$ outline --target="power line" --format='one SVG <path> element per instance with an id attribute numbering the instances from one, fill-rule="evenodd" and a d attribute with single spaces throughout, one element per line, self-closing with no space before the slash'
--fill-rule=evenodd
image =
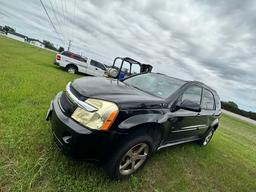
<path id="1" fill-rule="evenodd" d="M 58 28 L 58 30 L 62 36 L 63 37 L 64 37 L 62 32 L 63 30 L 62 31 L 62 26 L 60 24 L 59 16 L 58 18 L 52 2 L 51 0 L 48 0 L 50 4 L 52 12 L 56 21 Z"/>
<path id="2" fill-rule="evenodd" d="M 64 20 L 65 16 L 64 15 L 64 11 L 63 7 L 62 0 L 60 0 L 60 2 L 56 0 L 54 0 L 53 3 L 57 10 L 56 12 L 57 12 L 56 16 L 58 16 L 59 25 L 61 29 L 62 33 L 61 34 L 62 36 L 65 40 L 65 46 L 66 44 L 66 40 L 68 39 L 68 35 L 67 37 L 66 33 L 63 33 L 66 31 L 65 28 L 62 27 L 66 26 L 64 22 L 65 22 Z M 54 11 L 55 13 L 55 10 Z"/>
<path id="3" fill-rule="evenodd" d="M 70 16 L 69 15 L 67 7 L 67 2 L 66 0 L 62 0 L 61 3 L 62 3 L 63 11 L 63 17 L 65 24 L 64 26 L 69 26 L 65 31 L 67 35 L 67 39 L 70 39 L 70 24 L 68 18 L 71 18 L 66 16 Z"/>
<path id="4" fill-rule="evenodd" d="M 62 21 L 62 26 L 67 26 L 67 21 L 68 21 L 66 16 L 69 15 L 65 13 L 67 13 L 67 9 L 66 2 L 65 0 L 60 0 L 60 2 L 61 10 L 60 8 L 62 15 L 61 17 Z M 65 35 L 66 39 L 70 39 L 69 28 L 68 26 L 68 29 L 65 30 Z"/>
<path id="5" fill-rule="evenodd" d="M 62 17 L 62 23 L 64 26 L 65 22 L 65 18 L 64 11 L 63 1 L 61 0 L 60 3 L 61 5 L 62 15 L 61 19 Z"/>
<path id="6" fill-rule="evenodd" d="M 78 1 L 74 0 L 74 7 L 73 14 L 74 12 L 73 16 L 75 20 L 76 18 L 76 12 L 77 2 Z M 72 27 L 71 31 L 72 29 L 71 33 L 73 38 L 74 35 L 74 29 L 73 28 L 75 27 Z"/>
<path id="7" fill-rule="evenodd" d="M 40 0 L 40 2 L 48 18 L 48 19 L 50 22 L 54 30 L 58 36 L 60 40 L 61 40 L 63 44 L 65 44 L 63 40 L 60 36 L 55 26 L 50 17 L 44 4 L 42 1 L 43 0 Z"/>

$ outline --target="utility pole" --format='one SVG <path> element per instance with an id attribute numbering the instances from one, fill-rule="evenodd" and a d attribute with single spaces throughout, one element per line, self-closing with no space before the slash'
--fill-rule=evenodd
<path id="1" fill-rule="evenodd" d="M 71 40 L 69 40 L 68 47 L 68 51 L 70 51 L 71 44 Z"/>

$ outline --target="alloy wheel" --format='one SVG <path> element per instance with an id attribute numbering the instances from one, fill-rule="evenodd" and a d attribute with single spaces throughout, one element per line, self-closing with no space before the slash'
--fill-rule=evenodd
<path id="1" fill-rule="evenodd" d="M 205 138 L 203 144 L 204 146 L 208 144 L 210 141 L 213 135 L 213 131 L 211 130 Z"/>
<path id="2" fill-rule="evenodd" d="M 138 144 L 137 144 L 128 150 L 129 151 L 125 153 L 120 162 L 119 166 L 119 170 L 121 175 L 129 175 L 131 174 L 141 167 L 147 158 L 149 153 L 149 148 L 148 144 L 144 143 L 140 143 Z"/>

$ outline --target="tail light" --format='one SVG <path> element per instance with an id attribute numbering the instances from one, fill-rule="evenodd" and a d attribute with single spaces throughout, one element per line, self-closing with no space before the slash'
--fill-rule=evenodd
<path id="1" fill-rule="evenodd" d="M 56 56 L 56 60 L 61 60 L 61 57 L 58 53 Z"/>

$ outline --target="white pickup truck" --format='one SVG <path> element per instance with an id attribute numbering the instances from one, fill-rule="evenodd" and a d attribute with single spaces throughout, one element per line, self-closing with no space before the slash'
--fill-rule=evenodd
<path id="1" fill-rule="evenodd" d="M 54 64 L 55 64 L 65 69 L 67 72 L 72 73 L 76 73 L 78 72 L 94 76 L 104 76 L 104 74 L 107 69 L 107 67 L 103 64 L 97 61 L 90 59 L 81 57 L 80 55 L 68 51 L 64 51 L 62 52 L 57 54 L 55 59 Z"/>

